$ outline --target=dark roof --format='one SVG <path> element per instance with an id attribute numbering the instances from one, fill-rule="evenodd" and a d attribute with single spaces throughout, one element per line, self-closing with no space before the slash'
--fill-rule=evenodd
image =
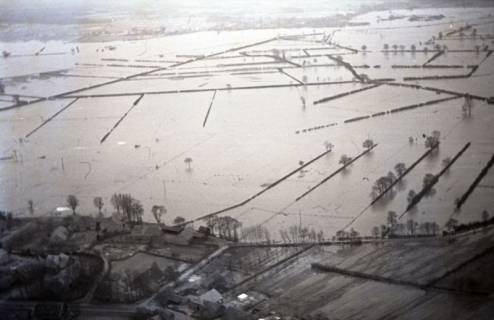
<path id="1" fill-rule="evenodd" d="M 182 232 L 184 228 L 183 226 L 162 226 L 161 228 L 162 232 L 167 233 L 178 234 Z"/>

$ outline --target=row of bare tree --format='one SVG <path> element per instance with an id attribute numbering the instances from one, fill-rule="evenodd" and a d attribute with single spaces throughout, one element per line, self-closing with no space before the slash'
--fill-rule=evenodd
<path id="1" fill-rule="evenodd" d="M 217 235 L 222 238 L 234 241 L 239 241 L 239 236 L 238 232 L 242 225 L 238 220 L 230 216 L 211 216 L 206 222 L 207 227 L 210 229 L 213 235 Z"/>

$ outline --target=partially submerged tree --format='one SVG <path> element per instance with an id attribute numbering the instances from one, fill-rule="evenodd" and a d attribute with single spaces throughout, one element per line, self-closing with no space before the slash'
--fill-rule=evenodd
<path id="1" fill-rule="evenodd" d="M 396 175 L 391 171 L 389 171 L 386 177 L 389 179 L 390 183 L 390 185 L 394 183 L 397 179 Z"/>
<path id="2" fill-rule="evenodd" d="M 383 192 L 390 186 L 391 182 L 388 177 L 384 176 L 382 176 L 376 180 L 373 186 L 373 188 L 376 192 L 377 190 L 377 194 L 381 194 Z"/>
<path id="3" fill-rule="evenodd" d="M 191 170 L 191 163 L 193 162 L 192 158 L 188 157 L 184 159 L 184 163 L 186 164 L 188 172 L 189 171 Z"/>
<path id="4" fill-rule="evenodd" d="M 144 211 L 142 204 L 137 200 L 133 198 L 130 194 L 114 194 L 111 199 L 113 205 L 114 205 L 118 212 L 122 211 L 123 218 L 127 223 L 131 224 L 142 223 L 142 218 Z"/>
<path id="5" fill-rule="evenodd" d="M 30 215 L 33 215 L 34 213 L 34 204 L 33 200 L 28 200 L 28 210 Z"/>
<path id="6" fill-rule="evenodd" d="M 66 200 L 68 206 L 71 208 L 74 215 L 76 214 L 76 211 L 75 211 L 79 204 L 79 201 L 75 195 L 69 195 Z"/>
<path id="7" fill-rule="evenodd" d="M 324 146 L 327 151 L 332 151 L 332 150 L 334 147 L 334 145 L 328 140 L 327 139 L 324 143 Z"/>
<path id="8" fill-rule="evenodd" d="M 423 188 L 426 188 L 433 184 L 435 180 L 436 179 L 434 174 L 428 173 L 424 176 L 423 181 Z"/>
<path id="9" fill-rule="evenodd" d="M 419 229 L 422 234 L 429 235 L 431 232 L 431 223 L 429 222 L 425 222 L 420 224 Z"/>
<path id="10" fill-rule="evenodd" d="M 378 238 L 380 235 L 380 230 L 378 226 L 374 226 L 371 231 L 371 233 L 374 238 Z"/>
<path id="11" fill-rule="evenodd" d="M 412 189 L 411 189 L 408 194 L 407 197 L 407 203 L 410 204 L 416 196 L 417 195 L 415 191 Z"/>
<path id="12" fill-rule="evenodd" d="M 372 187 L 371 196 L 375 199 L 381 194 L 388 190 L 389 191 L 388 195 L 392 195 L 392 189 L 390 189 L 392 185 L 396 179 L 396 176 L 390 171 L 387 176 L 383 176 L 377 179 L 374 183 Z"/>
<path id="13" fill-rule="evenodd" d="M 407 229 L 410 235 L 415 235 L 418 224 L 412 219 L 411 219 L 407 221 L 406 226 Z"/>
<path id="14" fill-rule="evenodd" d="M 431 225 L 431 231 L 433 236 L 434 236 L 439 233 L 439 229 L 440 229 L 438 224 L 436 222 L 432 222 Z"/>
<path id="15" fill-rule="evenodd" d="M 215 216 L 211 216 L 207 218 L 206 222 L 206 226 L 209 228 L 212 235 L 215 235 L 216 229 L 218 225 L 218 218 L 215 214 Z"/>
<path id="16" fill-rule="evenodd" d="M 153 205 L 151 210 L 154 217 L 158 224 L 159 226 L 161 223 L 161 219 L 164 214 L 166 214 L 167 210 L 166 210 L 165 206 L 161 205 Z"/>
<path id="17" fill-rule="evenodd" d="M 440 144 L 440 133 L 438 130 L 434 130 L 431 136 L 427 136 L 425 142 L 425 147 L 428 148 L 433 148 Z"/>
<path id="18" fill-rule="evenodd" d="M 374 145 L 374 143 L 372 139 L 367 139 L 363 142 L 362 146 L 367 149 L 371 149 Z"/>
<path id="19" fill-rule="evenodd" d="M 489 221 L 490 217 L 489 212 L 487 210 L 483 210 L 481 216 L 482 216 L 482 220 L 485 224 L 486 223 Z"/>
<path id="20" fill-rule="evenodd" d="M 466 118 L 470 118 L 473 105 L 473 103 L 470 95 L 469 94 L 465 94 L 464 99 L 464 104 L 462 105 L 462 109 L 464 117 Z"/>
<path id="21" fill-rule="evenodd" d="M 455 218 L 450 218 L 446 223 L 446 225 L 445 226 L 449 233 L 454 233 L 458 224 L 458 220 L 454 219 Z"/>
<path id="22" fill-rule="evenodd" d="M 142 223 L 142 219 L 144 211 L 143 207 L 140 201 L 133 199 L 132 205 L 131 208 L 132 222 L 137 223 Z"/>
<path id="23" fill-rule="evenodd" d="M 406 172 L 406 165 L 404 163 L 400 162 L 401 163 L 397 163 L 394 168 L 395 171 L 399 178 L 400 177 Z"/>
<path id="24" fill-rule="evenodd" d="M 451 157 L 447 157 L 443 159 L 442 162 L 442 166 L 446 168 L 447 167 L 449 166 L 452 160 Z"/>
<path id="25" fill-rule="evenodd" d="M 387 225 L 389 229 L 390 231 L 391 229 L 391 233 L 393 233 L 395 228 L 397 224 L 397 213 L 394 211 L 388 211 L 387 218 Z"/>
<path id="26" fill-rule="evenodd" d="M 437 145 L 437 142 L 434 138 L 434 137 L 429 136 L 425 138 L 425 142 L 424 143 L 425 147 L 431 149 Z"/>
<path id="27" fill-rule="evenodd" d="M 265 242 L 270 243 L 271 237 L 269 230 L 266 227 L 259 225 L 249 227 L 245 227 L 241 229 L 241 239 L 253 242 Z M 299 234 L 298 226 L 291 226 L 289 232 L 286 233 L 287 237 L 292 239 L 294 243 L 295 235 Z M 296 229 L 295 234 L 293 232 L 292 228 Z"/>
<path id="28" fill-rule="evenodd" d="M 98 209 L 98 213 L 101 218 L 102 215 L 102 209 L 104 205 L 104 203 L 102 197 L 95 197 L 93 200 L 93 202 L 94 206 Z"/>
<path id="29" fill-rule="evenodd" d="M 111 203 L 117 211 L 117 214 L 121 214 L 120 213 L 122 207 L 121 206 L 122 199 L 122 194 L 113 194 L 110 200 L 111 202 Z"/>
<path id="30" fill-rule="evenodd" d="M 352 160 L 353 159 L 345 154 L 343 154 L 340 159 L 339 162 L 339 164 L 341 164 L 346 167 L 346 166 L 350 164 Z"/>

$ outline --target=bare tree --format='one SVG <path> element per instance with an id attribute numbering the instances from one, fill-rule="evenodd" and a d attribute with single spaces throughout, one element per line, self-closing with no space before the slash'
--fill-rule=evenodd
<path id="1" fill-rule="evenodd" d="M 446 223 L 445 227 L 450 233 L 454 233 L 458 224 L 458 220 L 454 219 L 455 218 L 450 218 Z"/>
<path id="2" fill-rule="evenodd" d="M 218 226 L 218 217 L 216 216 L 210 216 L 206 221 L 206 225 L 210 230 L 212 235 L 215 235 L 215 231 Z"/>
<path id="3" fill-rule="evenodd" d="M 411 236 L 415 235 L 417 226 L 418 224 L 412 219 L 411 219 L 407 221 L 406 226 L 408 231 Z"/>
<path id="4" fill-rule="evenodd" d="M 167 210 L 166 210 L 165 206 L 161 205 L 153 205 L 151 210 L 154 217 L 158 224 L 159 226 L 161 223 L 161 219 L 164 214 L 166 214 Z"/>
<path id="5" fill-rule="evenodd" d="M 79 201 L 75 195 L 69 195 L 66 200 L 68 206 L 71 208 L 74 215 L 76 214 L 76 211 L 75 211 L 79 204 Z"/>
<path id="6" fill-rule="evenodd" d="M 188 157 L 184 159 L 184 162 L 187 166 L 187 170 L 190 171 L 191 169 L 191 163 L 193 162 L 192 158 Z"/>
<path id="7" fill-rule="evenodd" d="M 117 194 L 119 195 L 114 195 L 119 207 L 121 208 L 125 220 L 130 224 L 138 223 L 142 223 L 142 218 L 144 211 L 142 204 L 137 200 L 133 198 L 130 194 Z"/>
<path id="8" fill-rule="evenodd" d="M 431 225 L 431 229 L 432 235 L 436 236 L 435 235 L 439 232 L 439 226 L 436 222 L 432 222 Z"/>
<path id="9" fill-rule="evenodd" d="M 473 105 L 471 97 L 469 94 L 465 94 L 464 99 L 464 103 L 462 106 L 463 113 L 465 118 L 467 118 L 471 117 L 471 113 Z"/>
<path id="10" fill-rule="evenodd" d="M 348 165 L 349 165 L 352 160 L 353 159 L 345 154 L 343 154 L 340 159 L 339 162 L 339 164 L 341 164 L 346 167 Z"/>
<path id="11" fill-rule="evenodd" d="M 407 200 L 408 204 L 410 204 L 416 196 L 417 195 L 415 191 L 413 189 L 411 190 L 410 190 L 407 196 Z"/>
<path id="12" fill-rule="evenodd" d="M 242 226 L 242 223 L 239 221 L 235 219 L 234 218 L 232 222 L 232 226 L 234 233 L 234 241 L 238 241 L 239 240 L 238 231 Z M 267 238 L 267 239 L 269 243 L 270 235 L 269 237 L 269 232 L 267 229 L 264 231 L 267 231 L 268 233 L 265 232 L 265 237 Z"/>
<path id="13" fill-rule="evenodd" d="M 389 171 L 386 177 L 389 179 L 389 185 L 391 186 L 397 179 L 396 175 L 391 171 Z"/>
<path id="14" fill-rule="evenodd" d="M 400 162 L 401 163 L 397 163 L 394 168 L 397 175 L 400 177 L 406 172 L 406 165 L 404 163 Z"/>
<path id="15" fill-rule="evenodd" d="M 451 157 L 447 157 L 442 160 L 442 165 L 443 167 L 447 167 L 451 162 L 452 161 Z"/>
<path id="16" fill-rule="evenodd" d="M 143 206 L 142 206 L 141 202 L 135 199 L 133 199 L 131 208 L 132 212 L 133 222 L 138 223 L 142 223 L 142 219 L 144 212 Z"/>
<path id="17" fill-rule="evenodd" d="M 392 178 L 389 176 L 382 176 L 375 181 L 372 187 L 372 191 L 371 195 L 375 198 L 379 195 L 386 191 L 391 185 L 393 182 Z"/>
<path id="18" fill-rule="evenodd" d="M 431 223 L 429 222 L 425 222 L 421 224 L 420 228 L 423 230 L 424 234 L 429 235 L 431 232 Z"/>
<path id="19" fill-rule="evenodd" d="M 96 208 L 98 209 L 98 213 L 101 218 L 102 215 L 102 209 L 104 205 L 103 198 L 98 196 L 93 199 L 93 203 Z"/>
<path id="20" fill-rule="evenodd" d="M 387 220 L 388 227 L 392 230 L 394 229 L 397 223 L 397 213 L 394 211 L 388 211 Z"/>
<path id="21" fill-rule="evenodd" d="M 327 139 L 324 143 L 324 146 L 327 151 L 332 151 L 332 150 L 334 147 L 334 145 L 328 140 Z"/>
<path id="22" fill-rule="evenodd" d="M 380 235 L 380 230 L 378 226 L 374 226 L 371 231 L 371 233 L 374 238 L 378 238 Z"/>
<path id="23" fill-rule="evenodd" d="M 122 200 L 122 194 L 113 194 L 110 200 L 111 202 L 111 203 L 117 211 L 118 214 L 120 214 L 120 211 L 122 208 L 121 204 Z"/>
<path id="24" fill-rule="evenodd" d="M 30 215 L 33 215 L 34 213 L 34 204 L 32 200 L 28 200 L 28 210 Z"/>
<path id="25" fill-rule="evenodd" d="M 423 181 L 423 188 L 426 188 L 433 184 L 435 180 L 435 178 L 434 174 L 428 173 L 424 176 Z"/>
<path id="26" fill-rule="evenodd" d="M 425 147 L 428 148 L 433 148 L 440 144 L 440 131 L 436 130 L 434 130 L 431 136 L 427 136 L 425 142 Z"/>
<path id="27" fill-rule="evenodd" d="M 128 223 L 132 222 L 132 198 L 130 194 L 120 194 L 119 201 L 122 212 Z"/>
<path id="28" fill-rule="evenodd" d="M 487 210 L 483 210 L 481 216 L 482 214 L 482 220 L 485 224 L 486 223 L 489 221 L 490 217 L 489 212 Z"/>
<path id="29" fill-rule="evenodd" d="M 362 146 L 367 149 L 371 149 L 374 145 L 374 143 L 372 139 L 367 139 L 363 142 Z"/>

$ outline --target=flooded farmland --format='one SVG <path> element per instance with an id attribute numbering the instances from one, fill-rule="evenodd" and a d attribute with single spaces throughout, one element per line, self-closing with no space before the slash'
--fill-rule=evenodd
<path id="1" fill-rule="evenodd" d="M 0 177 L 0 207 L 17 215 L 28 215 L 27 202 L 33 200 L 35 216 L 53 215 L 62 207 L 68 194 L 75 194 L 80 201 L 78 212 L 95 215 L 94 196 L 105 200 L 104 215 L 111 215 L 114 210 L 109 201 L 113 193 L 128 193 L 143 203 L 145 221 L 153 221 L 152 205 L 163 205 L 168 209 L 163 221 L 170 224 L 178 215 L 199 225 L 207 223 L 201 218 L 214 213 L 235 217 L 246 228 L 259 225 L 265 226 L 274 238 L 279 238 L 280 230 L 299 224 L 331 238 L 337 231 L 353 229 L 363 235 L 370 235 L 372 228 L 385 223 L 388 211 L 395 211 L 403 220 L 434 221 L 443 227 L 452 215 L 464 222 L 478 220 L 482 211 L 492 208 L 491 171 L 487 174 L 459 212 L 455 204 L 489 160 L 494 150 L 492 101 L 494 12 L 484 8 L 449 8 L 445 9 L 375 11 L 353 17 L 346 26 L 331 28 L 310 28 L 227 31 L 204 31 L 139 40 L 105 41 L 57 41 L 1 42 L 1 48 L 10 55 L 0 59 L 3 92 L 0 98 Z M 397 163 L 412 164 L 425 152 L 424 137 L 436 130 L 440 132 L 440 145 L 434 154 L 417 164 L 385 198 L 372 205 L 372 186 L 377 179 L 393 170 Z M 407 211 L 407 196 L 411 190 L 420 192 L 425 174 L 441 172 L 445 158 L 451 159 L 467 142 L 471 146 L 434 185 L 435 193 L 422 199 L 411 211 Z M 340 156 L 356 157 L 365 150 L 361 143 L 370 138 L 376 147 L 341 170 Z M 472 95 L 469 115 L 465 110 L 465 93 Z M 311 162 L 327 150 L 326 141 L 331 144 L 331 151 Z"/>
<path id="2" fill-rule="evenodd" d="M 494 319 L 494 282 L 490 276 L 494 263 L 494 3 L 489 0 L 309 0 L 209 0 L 106 0 L 19 0 L 0 3 L 0 320 L 193 320 L 438 320 Z"/>

